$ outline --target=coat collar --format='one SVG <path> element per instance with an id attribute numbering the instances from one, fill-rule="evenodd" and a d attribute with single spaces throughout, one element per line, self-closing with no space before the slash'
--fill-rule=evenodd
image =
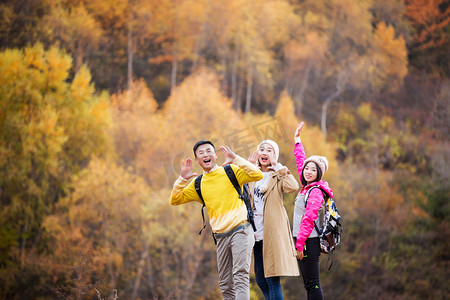
<path id="1" fill-rule="evenodd" d="M 270 177 L 267 183 L 267 189 L 265 193 L 265 198 L 275 186 L 277 182 L 277 173 L 275 172 L 273 172 L 269 175 Z M 249 188 L 251 196 L 251 198 L 250 196 L 251 201 L 253 207 L 253 192 L 255 184 L 255 182 L 250 182 L 249 184 Z"/>
<path id="2" fill-rule="evenodd" d="M 270 193 L 270 192 L 275 186 L 277 182 L 276 177 L 277 179 L 277 174 L 276 172 L 272 172 L 272 174 L 270 176 L 269 180 L 267 184 L 267 190 L 265 194 L 266 195 Z"/>
<path id="3" fill-rule="evenodd" d="M 277 176 L 276 172 L 271 172 L 270 176 L 267 183 L 267 189 L 265 193 L 266 196 L 272 189 L 273 189 L 277 182 L 276 178 Z M 255 182 L 251 182 L 250 184 L 249 182 L 249 187 L 251 191 L 253 191 L 255 184 Z M 274 179 L 275 177 L 275 181 Z"/>

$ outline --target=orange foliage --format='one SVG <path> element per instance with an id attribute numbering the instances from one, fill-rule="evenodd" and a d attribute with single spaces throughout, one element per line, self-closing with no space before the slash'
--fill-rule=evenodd
<path id="1" fill-rule="evenodd" d="M 415 29 L 415 33 L 413 37 L 416 50 L 422 50 L 437 47 L 450 42 L 447 29 L 450 24 L 450 6 L 445 4 L 446 0 L 407 0 L 406 15 L 412 22 Z"/>

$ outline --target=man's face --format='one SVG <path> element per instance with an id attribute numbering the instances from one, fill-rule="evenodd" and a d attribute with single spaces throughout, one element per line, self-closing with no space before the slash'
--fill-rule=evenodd
<path id="1" fill-rule="evenodd" d="M 216 160 L 218 156 L 214 149 L 212 145 L 208 144 L 203 144 L 196 149 L 196 157 L 195 159 L 198 164 L 202 167 L 204 171 L 208 172 L 209 171 L 215 166 L 216 162 Z"/>

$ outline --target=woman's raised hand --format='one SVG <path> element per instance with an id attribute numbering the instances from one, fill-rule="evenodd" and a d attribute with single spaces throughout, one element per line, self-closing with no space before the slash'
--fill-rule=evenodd
<path id="1" fill-rule="evenodd" d="M 255 152 L 251 153 L 248 159 L 248 161 L 254 164 L 257 164 L 258 155 L 258 151 L 253 151 Z"/>
<path id="2" fill-rule="evenodd" d="M 277 153 L 273 152 L 269 155 L 270 166 L 267 168 L 272 171 L 276 170 L 275 169 L 276 164 L 277 166 L 277 161 L 276 154 Z"/>
<path id="3" fill-rule="evenodd" d="M 304 123 L 302 120 L 298 125 L 297 129 L 296 129 L 294 137 L 298 137 L 300 136 L 300 132 L 304 125 Z"/>

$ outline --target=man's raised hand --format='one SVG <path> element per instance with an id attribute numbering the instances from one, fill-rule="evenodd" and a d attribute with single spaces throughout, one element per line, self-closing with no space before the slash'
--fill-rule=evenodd
<path id="1" fill-rule="evenodd" d="M 192 168 L 192 159 L 190 158 L 185 159 L 187 160 L 182 161 L 181 174 L 180 172 L 181 177 L 182 177 L 187 180 L 190 179 L 190 178 L 198 175 L 197 173 L 193 173 Z"/>
<path id="2" fill-rule="evenodd" d="M 236 157 L 236 154 L 227 146 L 221 146 L 219 147 L 222 153 L 225 157 L 225 161 L 222 166 L 224 166 L 232 163 Z"/>

